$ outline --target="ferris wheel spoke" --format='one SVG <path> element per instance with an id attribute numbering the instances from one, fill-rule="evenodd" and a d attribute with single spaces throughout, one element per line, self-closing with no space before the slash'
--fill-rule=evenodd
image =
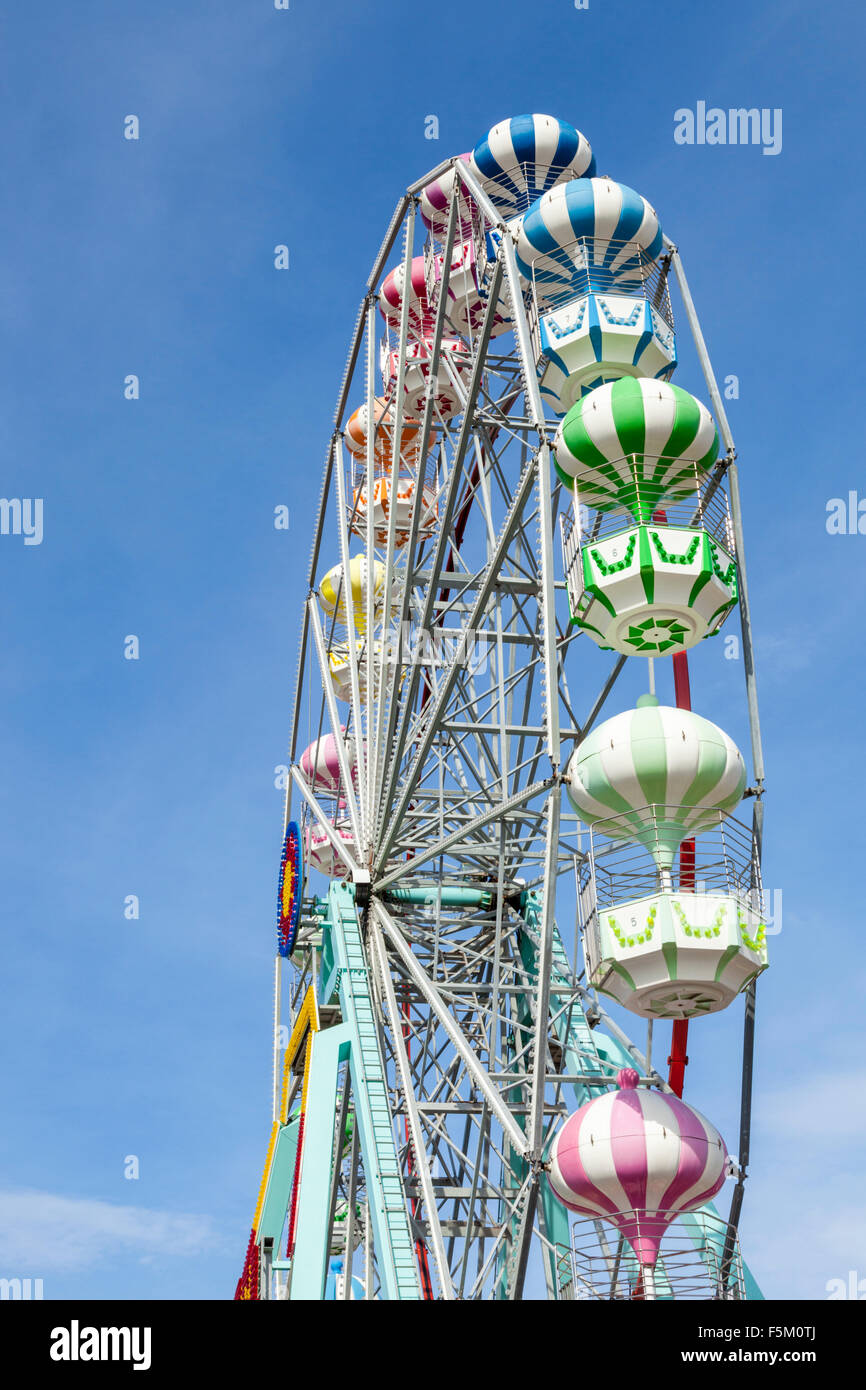
<path id="1" fill-rule="evenodd" d="M 437 1207 L 434 1196 L 424 1137 L 421 1131 L 421 1122 L 416 1105 L 409 1060 L 398 1019 L 398 1008 L 380 929 L 375 917 L 370 926 L 370 940 L 373 957 L 378 963 L 388 1018 L 391 1026 L 391 1037 L 411 1139 L 411 1148 L 430 1228 L 431 1241 L 440 1282 L 441 1296 L 449 1301 L 453 1294 Z"/>
<path id="2" fill-rule="evenodd" d="M 368 848 L 368 826 L 366 800 L 364 792 L 367 783 L 366 770 L 366 753 L 362 721 L 357 646 L 353 638 L 358 626 L 353 585 L 345 581 L 350 572 L 348 532 L 343 520 L 346 514 L 345 479 L 345 464 L 341 440 L 338 435 L 335 439 L 337 504 L 339 523 L 338 528 L 340 548 L 341 580 L 345 595 L 348 623 L 348 651 L 350 678 L 350 693 L 353 726 L 357 735 L 356 750 L 359 795 L 358 799 L 360 838 L 358 845 L 359 853 L 363 855 Z M 330 685 L 329 672 L 322 671 L 322 681 Z"/>
<path id="3" fill-rule="evenodd" d="M 501 818 L 508 832 L 512 821 L 516 829 L 510 831 L 511 839 L 520 833 L 526 834 L 527 820 L 506 809 L 522 793 L 515 793 L 513 798 L 492 797 L 485 799 L 466 797 L 458 804 L 451 803 L 442 816 L 437 815 L 435 800 L 418 807 L 410 814 L 406 831 L 399 841 L 399 852 L 411 852 L 416 859 L 420 848 L 425 850 L 425 861 L 431 857 L 427 850 L 433 844 L 444 845 L 447 838 L 453 852 L 439 850 L 451 859 L 460 856 L 486 854 L 495 859 L 497 854 L 496 836 L 484 833 L 489 822 Z M 530 785 L 521 795 L 529 796 L 537 792 L 538 783 Z M 531 842 L 527 839 L 527 853 L 532 851 Z"/>
<path id="4" fill-rule="evenodd" d="M 506 1219 L 502 1221 L 500 1232 L 495 1238 L 483 1266 L 469 1292 L 468 1298 L 472 1299 L 479 1295 L 493 1263 L 511 1238 L 509 1217 L 514 1217 L 524 1205 L 528 1195 L 532 1188 L 531 1174 L 525 1177 L 518 1187 L 516 1195 L 510 1201 L 506 1199 L 503 1204 L 505 1209 L 503 1214 Z"/>
<path id="5" fill-rule="evenodd" d="M 582 738 L 588 733 L 594 724 L 625 664 L 627 659 L 624 655 L 620 655 L 611 671 L 590 712 L 583 724 L 577 726 Z"/>
<path id="6" fill-rule="evenodd" d="M 363 847 L 358 808 L 343 735 L 343 728 L 337 711 L 336 702 L 330 680 L 330 671 L 316 599 L 309 598 L 308 607 L 331 727 L 341 775 L 342 793 L 347 805 L 357 852 L 361 852 Z"/>
<path id="7" fill-rule="evenodd" d="M 465 415 L 470 409 L 470 399 L 454 368 L 447 355 L 442 357 L 442 364 L 457 399 L 459 415 Z"/>
<path id="8" fill-rule="evenodd" d="M 492 1110 L 513 1144 L 523 1153 L 525 1138 L 498 1090 L 491 1082 L 466 1041 L 451 1012 L 442 1000 L 432 982 L 419 965 L 397 926 L 378 898 L 374 908 L 384 932 L 429 1006 L 435 1012 L 440 1025 L 448 1035 L 479 1090 L 485 1095 Z"/>
<path id="9" fill-rule="evenodd" d="M 477 1088 L 458 1057 L 452 1057 L 446 1067 L 436 1066 L 427 1070 L 423 1075 L 416 1073 L 416 1088 L 428 1098 L 418 1104 L 419 1114 L 431 1137 L 431 1157 L 446 1169 L 451 1163 L 451 1176 L 457 1181 L 461 1166 L 468 1161 L 467 1142 L 473 1128 L 480 1129 L 481 1119 L 486 1108 L 489 1115 L 489 1106 L 486 1099 L 472 1103 L 464 1092 L 474 1092 Z M 459 1110 L 466 1117 L 466 1133 L 461 1145 L 448 1127 L 448 1117 Z M 508 1161 L 503 1154 L 504 1145 L 500 1147 L 488 1131 L 486 1138 L 490 1154 L 508 1166 Z M 503 1200 L 505 1193 L 488 1177 L 485 1182 L 485 1199 Z M 437 1072 L 437 1080 L 430 1080 L 430 1071 Z M 446 1088 L 447 1100 L 439 1099 Z"/>
<path id="10" fill-rule="evenodd" d="M 484 765 L 476 766 L 472 754 L 466 746 L 470 740 L 479 745 L 482 759 L 486 757 L 493 769 L 496 765 L 496 761 L 485 745 L 477 730 L 463 732 L 461 737 L 459 725 L 443 724 L 443 732 L 447 737 L 447 748 L 451 749 L 455 757 L 459 757 L 462 765 L 470 769 L 477 787 L 477 797 L 482 801 L 492 800 L 490 789 L 491 778 L 485 774 Z"/>
<path id="11" fill-rule="evenodd" d="M 419 713 L 413 712 L 411 700 L 407 700 L 404 709 L 404 722 L 393 763 L 394 769 L 391 781 L 395 781 L 397 770 L 401 767 L 400 756 L 404 746 L 411 743 L 420 720 L 425 715 L 423 710 Z M 463 591 L 468 593 L 471 589 L 477 588 L 478 576 L 471 576 L 464 584 Z M 440 617 L 444 615 L 444 610 L 440 609 Z M 456 596 L 451 602 L 457 602 Z"/>
<path id="12" fill-rule="evenodd" d="M 489 340 L 496 307 L 496 296 L 501 278 L 501 267 L 497 268 L 484 318 L 463 408 L 460 428 L 455 448 L 451 482 L 432 567 L 434 575 L 441 571 L 444 558 L 444 550 L 452 524 L 458 484 L 464 476 L 464 461 L 468 445 L 474 426 L 472 414 L 481 385 L 484 363 L 484 354 Z M 432 610 L 432 584 L 425 604 L 424 624 L 428 626 Z"/>
<path id="13" fill-rule="evenodd" d="M 550 979 L 553 943 L 555 888 L 555 867 L 558 850 L 558 839 L 561 801 L 557 794 L 549 794 L 547 804 L 547 821 L 540 935 L 537 975 L 537 991 L 534 1001 L 536 1017 L 530 1121 L 527 1130 L 531 1138 L 531 1152 L 534 1159 L 540 1163 L 546 1071 L 546 1058 L 549 1022 Z"/>
<path id="14" fill-rule="evenodd" d="M 461 184 L 465 187 L 474 202 L 483 213 L 488 223 L 505 236 L 509 233 L 507 226 L 469 168 L 462 161 L 455 164 L 456 175 Z"/>
<path id="15" fill-rule="evenodd" d="M 502 239 L 502 251 L 512 309 L 514 330 L 530 416 L 535 427 L 544 435 L 546 421 L 532 352 L 523 296 L 519 281 L 514 245 L 508 236 Z M 546 476 L 548 487 L 550 477 L 549 472 Z"/>
<path id="16" fill-rule="evenodd" d="M 373 657 L 375 582 L 371 568 L 375 563 L 375 536 L 373 499 L 370 495 L 371 481 L 375 475 L 376 447 L 375 372 L 376 310 L 374 298 L 370 295 L 366 315 L 366 352 L 365 397 L 367 425 L 366 438 L 366 463 L 367 495 L 365 536 L 368 579 L 365 598 L 365 639 L 369 645 L 366 678 L 366 749 L 365 780 L 363 791 L 366 825 L 372 829 L 374 822 L 373 791 L 375 785 L 377 750 L 370 734 L 375 715 L 375 664 Z M 395 434 L 393 447 L 396 456 L 400 450 L 400 436 Z M 354 645 L 354 631 L 349 632 L 349 646 Z"/>
<path id="17" fill-rule="evenodd" d="M 291 776 L 297 788 L 312 811 L 315 818 L 332 846 L 353 876 L 360 872 L 360 866 L 351 854 L 342 838 L 338 836 L 330 820 L 309 788 L 297 766 L 291 766 Z"/>
<path id="18" fill-rule="evenodd" d="M 500 820 L 511 810 L 547 791 L 552 784 L 552 778 L 532 785 L 522 792 L 492 806 L 490 810 L 455 830 L 411 860 L 403 861 L 377 882 L 378 891 L 382 891 L 417 869 L 420 865 L 445 853 L 454 846 L 459 845 L 488 825 Z M 472 849 L 471 843 L 466 849 L 471 853 Z"/>
<path id="19" fill-rule="evenodd" d="M 501 816 L 504 821 L 519 821 L 520 833 L 526 834 L 531 822 L 528 816 L 516 817 L 506 808 L 521 804 L 540 788 L 550 785 L 550 781 L 536 780 L 528 776 L 520 779 L 523 785 L 506 796 L 495 793 L 491 788 L 483 799 L 477 794 L 473 795 L 465 788 L 448 796 L 447 802 L 442 809 L 435 793 L 425 798 L 420 790 L 414 808 L 409 814 L 413 827 L 412 840 L 430 840 L 430 836 L 440 821 L 454 823 L 472 833 L 477 832 L 479 825 L 477 806 L 486 802 L 490 811 L 483 814 Z M 543 750 L 536 750 L 532 757 L 526 759 L 525 766 L 530 772 L 538 766 Z M 527 840 L 526 847 L 528 851 L 532 848 L 531 840 Z M 517 775 L 524 769 L 519 765 L 514 771 Z M 401 839 L 400 845 L 407 843 Z"/>
<path id="20" fill-rule="evenodd" d="M 462 474 L 461 461 L 456 459 L 450 472 L 444 515 L 440 522 L 436 546 L 431 566 L 431 576 L 427 585 L 420 618 L 419 627 L 422 634 L 430 630 L 436 592 L 436 580 L 441 568 L 447 543 L 447 534 L 451 521 Z M 413 663 L 410 669 L 408 687 L 403 702 L 404 716 L 396 734 L 396 746 L 392 773 L 384 799 L 383 814 L 389 814 L 393 793 L 396 768 L 401 761 L 406 742 L 407 724 L 412 715 L 417 694 L 419 678 L 419 666 Z M 420 505 L 419 496 L 415 496 L 416 507 Z M 464 440 L 464 432 L 461 428 L 460 440 Z M 416 494 L 420 494 L 420 489 L 416 489 Z"/>
<path id="21" fill-rule="evenodd" d="M 392 452 L 390 493 L 392 500 L 397 497 L 402 450 L 404 395 L 409 319 L 409 295 L 405 292 L 402 297 L 395 392 L 393 436 L 395 442 Z M 371 789 L 370 806 L 371 823 L 381 795 L 381 784 L 386 758 L 386 749 L 384 745 L 385 681 L 387 668 L 384 651 L 379 666 L 375 729 L 371 731 L 368 723 L 368 736 L 373 744 L 375 773 Z M 383 611 L 386 623 L 391 610 L 391 590 L 394 568 L 397 509 L 395 502 L 389 508 L 386 547 Z M 415 212 L 413 203 L 409 208 L 404 233 L 403 284 L 410 284 Z M 368 545 L 368 572 L 372 572 L 376 560 L 371 545 L 372 508 L 369 508 Z M 374 597 L 374 584 L 368 586 L 368 631 L 373 632 L 372 620 Z M 370 659 L 371 684 L 375 682 L 375 663 Z M 419 505 L 422 488 L 418 485 L 416 501 Z M 368 478 L 372 476 L 372 469 L 368 467 Z M 422 436 L 422 459 L 425 452 Z"/>
<path id="22" fill-rule="evenodd" d="M 515 526 L 517 516 L 532 485 L 534 469 L 528 464 L 517 487 L 511 507 L 492 558 L 485 570 L 485 576 L 479 587 L 467 625 L 470 630 L 475 628 L 495 583 L 497 567 L 506 550 Z M 405 811 L 435 734 L 436 724 L 455 678 L 453 667 L 428 717 L 417 754 L 404 782 L 400 796 L 392 813 L 396 824 Z M 393 826 L 386 834 L 385 842 L 375 865 L 378 873 L 391 847 L 394 832 Z"/>

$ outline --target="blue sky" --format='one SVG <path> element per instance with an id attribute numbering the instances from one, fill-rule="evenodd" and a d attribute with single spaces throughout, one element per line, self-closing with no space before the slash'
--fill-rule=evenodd
<path id="1" fill-rule="evenodd" d="M 360 291 L 400 191 L 441 159 L 470 147 L 496 120 L 529 110 L 568 118 L 590 137 L 601 169 L 646 194 L 682 251 L 716 370 L 741 382 L 729 415 L 738 446 L 768 774 L 765 883 L 783 893 L 783 922 L 759 996 L 755 1143 L 743 1227 L 749 1260 L 769 1295 L 823 1298 L 827 1279 L 865 1273 L 863 1006 L 866 973 L 861 906 L 865 536 L 826 533 L 827 500 L 866 487 L 860 434 L 863 10 L 840 0 L 648 5 L 644 0 L 502 2 L 491 19 L 450 0 L 422 9 L 402 4 L 194 1 L 125 6 L 84 0 L 74 7 L 24 7 L 3 19 L 5 200 L 2 240 L 2 494 L 45 499 L 43 544 L 0 535 L 4 1063 L 0 1085 L 0 1275 L 44 1277 L 46 1297 L 228 1297 L 241 1267 L 270 1118 L 270 955 L 282 809 L 272 770 L 284 761 L 311 525 L 332 413 Z M 686 1094 L 736 1143 L 739 1010 L 694 1031 Z M 783 150 L 674 144 L 674 110 L 696 106 L 782 108 Z M 692 660 L 693 704 L 748 748 L 741 666 L 710 642 Z M 686 352 L 676 381 L 702 393 L 694 361 Z M 278 503 L 292 509 L 288 534 L 271 526 Z M 275 244 L 290 246 L 291 270 L 273 269 Z M 125 635 L 140 637 L 140 661 L 123 660 Z M 127 114 L 140 117 L 140 140 L 122 138 Z M 127 374 L 140 376 L 140 400 L 123 399 Z M 140 920 L 124 919 L 126 895 L 140 896 Z M 427 115 L 439 116 L 439 141 L 423 138 Z M 128 1154 L 139 1156 L 139 1180 L 123 1178 Z M 620 688 L 623 700 L 643 687 L 636 673 Z"/>

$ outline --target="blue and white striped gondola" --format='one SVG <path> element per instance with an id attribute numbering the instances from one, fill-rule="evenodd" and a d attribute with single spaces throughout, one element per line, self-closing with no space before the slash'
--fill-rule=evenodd
<path id="1" fill-rule="evenodd" d="M 538 365 L 542 397 L 558 415 L 563 415 L 584 395 L 600 386 L 627 376 L 668 380 L 677 364 L 675 333 L 672 324 L 646 296 L 605 293 L 583 295 L 542 315 L 539 324 L 539 341 L 542 358 Z"/>
<path id="2" fill-rule="evenodd" d="M 625 376 L 667 379 L 676 367 L 676 344 L 668 298 L 650 291 L 650 277 L 664 245 L 657 213 L 643 197 L 626 186 L 604 177 L 573 180 L 544 194 L 530 207 L 518 228 L 517 258 L 520 274 L 533 288 L 539 313 L 539 377 L 542 396 L 557 414 L 565 414 L 584 393 Z"/>
<path id="3" fill-rule="evenodd" d="M 658 216 L 647 200 L 630 188 L 611 179 L 594 177 L 574 180 L 545 192 L 528 210 L 519 227 L 517 249 L 518 267 L 523 278 L 541 295 L 556 296 L 607 290 L 638 290 L 664 247 Z"/>
<path id="4" fill-rule="evenodd" d="M 472 151 L 470 167 L 495 208 L 508 220 L 520 215 L 545 192 L 566 181 L 592 176 L 595 172 L 595 164 L 589 140 L 569 123 L 547 115 L 525 114 L 504 121 L 494 126 Z"/>

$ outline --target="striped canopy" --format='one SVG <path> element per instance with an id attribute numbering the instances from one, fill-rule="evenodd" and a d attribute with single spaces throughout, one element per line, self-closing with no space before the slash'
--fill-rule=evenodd
<path id="1" fill-rule="evenodd" d="M 339 563 L 326 573 L 320 583 L 317 596 L 320 606 L 326 615 L 335 616 L 338 622 L 347 627 L 349 623 L 349 601 L 343 578 L 343 564 Z M 360 632 L 365 631 L 367 618 L 368 567 L 366 554 L 358 554 L 349 560 L 349 582 L 352 594 L 352 610 L 356 629 Z M 381 607 L 385 584 L 385 565 L 378 561 L 374 561 L 374 584 L 373 601 L 375 614 Z"/>
<path id="2" fill-rule="evenodd" d="M 522 277 L 546 295 L 639 288 L 664 246 L 658 216 L 646 199 L 629 187 L 607 178 L 573 179 L 544 193 L 528 210 L 520 225 L 517 246 L 517 264 Z"/>
<path id="3" fill-rule="evenodd" d="M 711 416 L 705 406 L 683 388 L 654 379 L 628 377 L 599 386 L 576 402 L 559 425 L 554 441 L 555 466 L 558 476 L 571 489 L 576 488 L 582 504 L 603 511 L 627 508 L 640 521 L 650 521 L 663 500 L 673 501 L 693 493 L 705 480 L 706 472 L 718 455 L 718 436 Z"/>
<path id="4" fill-rule="evenodd" d="M 590 144 L 585 136 L 569 123 L 547 115 L 525 114 L 497 123 L 475 147 L 469 165 L 493 204 L 507 220 L 523 212 L 545 191 L 564 181 L 593 176 L 595 165 Z"/>
<path id="5" fill-rule="evenodd" d="M 336 795 L 343 787 L 336 741 L 333 733 L 324 733 L 303 751 L 298 761 L 302 772 L 312 789 Z M 345 737 L 345 726 L 340 726 L 346 746 L 347 762 L 350 775 L 354 781 L 356 775 L 356 758 L 355 741 L 353 736 Z"/>
<path id="6" fill-rule="evenodd" d="M 424 256 L 417 256 L 411 261 L 410 270 L 409 305 L 408 320 L 410 328 L 420 334 L 431 331 L 435 321 L 434 310 L 428 299 Z M 405 278 L 404 267 L 402 262 L 389 272 L 382 283 L 379 302 L 380 311 L 392 326 L 398 326 L 400 321 Z"/>
<path id="7" fill-rule="evenodd" d="M 592 1100 L 567 1119 L 555 1138 L 550 1153 L 549 1182 L 558 1199 L 573 1211 L 610 1222 L 627 1238 L 641 1264 L 654 1266 L 665 1230 L 678 1213 L 695 1210 L 713 1197 L 723 1185 L 727 1160 L 726 1146 L 718 1130 L 696 1110 L 674 1095 L 638 1087 L 638 1072 L 626 1068 L 618 1073 L 619 1089 Z"/>
<path id="8" fill-rule="evenodd" d="M 655 696 L 642 696 L 637 707 L 612 717 L 593 730 L 577 747 L 566 768 L 566 788 L 569 798 L 586 825 L 604 822 L 603 831 L 614 838 L 633 839 L 647 847 L 661 869 L 669 869 L 680 844 L 687 836 L 710 828 L 739 804 L 746 784 L 746 767 L 741 754 L 729 736 L 712 722 L 690 711 L 661 705 Z"/>
<path id="9" fill-rule="evenodd" d="M 396 412 L 393 403 L 382 397 L 375 397 L 373 405 L 375 427 L 374 456 L 376 463 L 390 468 L 392 459 L 392 445 Z M 362 461 L 366 461 L 369 415 L 366 401 L 350 415 L 345 428 L 345 442 L 350 452 Z M 404 416 L 402 424 L 400 458 L 405 468 L 416 469 L 422 457 L 420 427 L 420 421 Z M 432 430 L 428 440 L 428 449 L 433 446 Z"/>
<path id="10" fill-rule="evenodd" d="M 454 191 L 456 180 L 456 173 L 453 167 L 423 188 L 419 197 L 419 209 L 425 225 L 440 239 L 445 236 L 451 199 Z M 456 229 L 458 237 L 468 231 L 471 225 L 471 210 L 464 194 L 460 199 Z M 465 163 L 469 163 L 471 158 L 469 153 L 460 154 L 459 159 Z"/>

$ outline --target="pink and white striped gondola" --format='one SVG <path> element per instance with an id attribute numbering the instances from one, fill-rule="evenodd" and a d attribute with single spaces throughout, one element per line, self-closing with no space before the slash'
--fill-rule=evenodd
<path id="1" fill-rule="evenodd" d="M 710 1200 L 724 1183 L 728 1159 L 723 1137 L 701 1114 L 676 1096 L 638 1086 L 638 1072 L 626 1068 L 618 1073 L 619 1090 L 595 1098 L 569 1117 L 554 1139 L 550 1154 L 549 1182 L 558 1199 L 572 1211 L 609 1222 L 628 1240 L 643 1270 L 653 1270 L 661 1241 L 669 1224 L 681 1213 L 694 1210 Z"/>
<path id="2" fill-rule="evenodd" d="M 340 768 L 337 744 L 333 733 L 324 733 L 305 749 L 298 760 L 301 771 L 310 786 L 313 790 L 335 795 L 343 791 L 343 781 Z M 354 737 L 350 735 L 344 738 L 346 748 L 346 758 L 350 774 L 354 782 L 357 776 L 355 746 Z M 344 736 L 346 729 L 341 726 Z"/>
<path id="3" fill-rule="evenodd" d="M 457 179 L 455 168 L 453 166 L 422 189 L 419 199 L 419 209 L 424 223 L 434 236 L 441 240 L 445 238 L 450 207 Z M 458 194 L 459 199 L 456 230 L 458 237 L 468 235 L 471 225 L 471 208 L 465 194 Z M 464 153 L 457 157 L 466 164 L 470 163 L 471 157 L 470 153 Z"/>

